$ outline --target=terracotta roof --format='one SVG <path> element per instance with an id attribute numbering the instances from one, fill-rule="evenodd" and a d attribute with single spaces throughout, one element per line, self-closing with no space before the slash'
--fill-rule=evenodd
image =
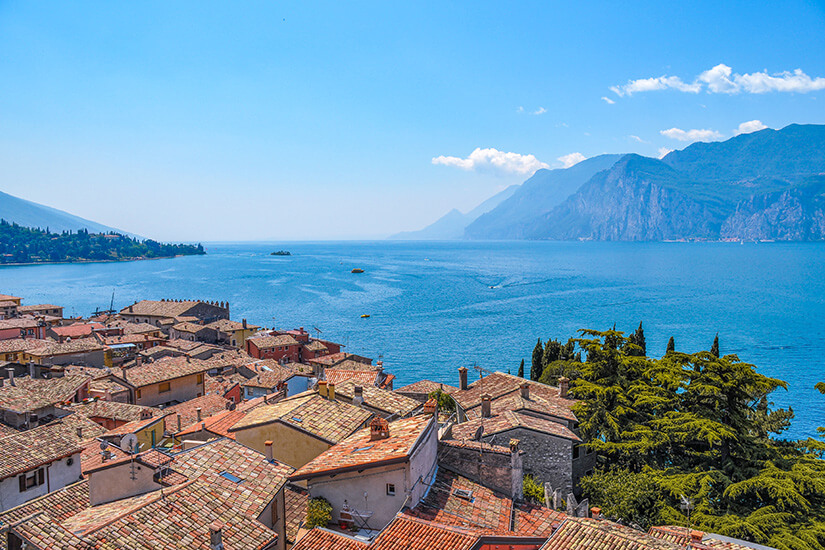
<path id="1" fill-rule="evenodd" d="M 74 515 L 90 506 L 89 497 L 88 482 L 84 480 L 67 486 L 34 499 L 0 514 L 0 522 L 7 523 L 14 522 L 38 512 L 46 512 L 55 521 L 59 522 Z M 0 535 L 0 549 L 6 550 L 7 537 Z"/>
<path id="2" fill-rule="evenodd" d="M 33 545 L 39 550 L 66 550 L 70 549 L 85 550 L 92 550 L 93 546 L 66 529 L 56 522 L 44 512 L 39 512 L 12 525 L 10 530 L 19 537 Z"/>
<path id="3" fill-rule="evenodd" d="M 91 418 L 101 418 L 114 420 L 122 422 L 131 422 L 142 419 L 142 414 L 150 414 L 153 416 L 160 416 L 166 413 L 160 409 L 112 401 L 96 400 L 88 403 L 72 405 L 66 409 Z"/>
<path id="4" fill-rule="evenodd" d="M 371 549 L 371 546 L 366 542 L 354 538 L 345 534 L 329 530 L 324 528 L 316 527 L 310 531 L 293 546 L 292 550 L 364 550 Z"/>
<path id="5" fill-rule="evenodd" d="M 540 549 L 543 550 L 569 550 L 573 548 L 609 548 L 613 550 L 682 550 L 683 546 L 662 540 L 655 539 L 643 532 L 605 520 L 598 520 L 583 518 L 568 518 Z"/>
<path id="6" fill-rule="evenodd" d="M 242 322 L 234 321 L 227 319 L 221 319 L 205 325 L 206 326 L 213 329 L 225 332 L 241 330 L 245 330 Z M 247 323 L 246 330 L 255 330 L 259 328 L 259 326 Z"/>
<path id="7" fill-rule="evenodd" d="M 396 392 L 375 387 L 376 386 L 362 386 L 362 394 L 365 406 L 390 414 L 397 414 L 400 416 L 406 416 L 410 414 L 420 407 L 421 403 L 411 398 L 401 395 Z M 335 388 L 336 395 L 340 395 L 350 400 L 354 398 L 354 390 L 356 383 L 351 381 L 337 384 Z"/>
<path id="8" fill-rule="evenodd" d="M 325 378 L 327 382 L 338 385 L 344 382 L 351 381 L 356 384 L 364 386 L 370 386 L 374 387 L 378 385 L 380 372 L 373 370 L 369 371 L 361 370 L 344 370 L 337 368 L 329 368 L 325 369 Z"/>
<path id="9" fill-rule="evenodd" d="M 105 433 L 106 429 L 101 425 L 78 413 L 71 413 L 49 423 L 48 425 L 59 426 L 63 428 L 65 437 L 71 440 L 84 441 L 93 438 L 99 437 Z M 79 428 L 81 431 L 81 438 L 77 438 L 77 432 Z"/>
<path id="10" fill-rule="evenodd" d="M 13 411 L 19 414 L 62 403 L 73 399 L 80 388 L 91 380 L 90 376 L 80 375 L 68 375 L 61 377 L 46 379 L 23 377 L 16 377 L 14 387 L 7 382 L 0 389 L 0 409 Z"/>
<path id="11" fill-rule="evenodd" d="M 39 322 L 33 318 L 28 317 L 26 318 L 17 318 L 0 320 L 0 329 L 12 329 L 16 328 L 20 329 L 27 328 L 34 328 L 39 326 Z"/>
<path id="12" fill-rule="evenodd" d="M 0 294 L 0 300 L 5 301 L 12 301 L 12 300 L 16 301 L 20 301 L 23 299 L 20 297 L 10 295 Z"/>
<path id="13" fill-rule="evenodd" d="M 85 476 L 91 470 L 96 469 L 104 464 L 100 440 L 95 439 L 91 439 L 83 442 L 83 450 L 81 453 L 81 462 L 82 472 Z M 108 444 L 106 450 L 110 456 L 106 458 L 106 463 L 115 460 L 120 460 L 130 455 L 123 451 L 117 446 L 113 444 Z"/>
<path id="14" fill-rule="evenodd" d="M 307 503 L 309 498 L 307 489 L 291 483 L 287 483 L 284 490 L 285 506 L 285 521 L 286 539 L 287 543 L 294 544 L 300 527 L 304 524 L 307 513 Z"/>
<path id="15" fill-rule="evenodd" d="M 165 428 L 167 432 L 173 433 L 177 432 L 177 415 L 181 414 L 181 426 L 188 426 L 197 421 L 197 409 L 201 408 L 201 418 L 204 419 L 213 415 L 227 410 L 227 404 L 232 402 L 220 395 L 212 394 L 207 394 L 173 406 L 165 408 L 164 412 L 168 414 L 165 421 Z"/>
<path id="16" fill-rule="evenodd" d="M 248 342 L 252 342 L 258 349 L 267 349 L 279 346 L 299 345 L 299 342 L 295 338 L 289 335 L 276 335 L 272 336 L 257 336 L 246 339 Z"/>
<path id="17" fill-rule="evenodd" d="M 208 394 L 213 394 L 224 395 L 235 386 L 246 382 L 247 378 L 237 373 L 213 376 L 207 374 L 205 378 L 205 392 Z"/>
<path id="18" fill-rule="evenodd" d="M 26 351 L 37 348 L 50 343 L 54 343 L 54 340 L 45 340 L 29 338 L 24 339 L 20 338 L 0 340 L 0 353 L 12 353 Z"/>
<path id="19" fill-rule="evenodd" d="M 125 373 L 115 371 L 123 380 L 136 387 L 140 387 L 171 380 L 204 372 L 215 367 L 212 363 L 194 358 L 182 357 L 165 357 L 155 361 L 137 366 L 129 367 Z"/>
<path id="20" fill-rule="evenodd" d="M 208 330 L 206 326 L 192 323 L 188 322 L 184 322 L 176 324 L 171 328 L 179 332 L 185 332 L 195 334 L 204 330 Z"/>
<path id="21" fill-rule="evenodd" d="M 421 380 L 416 382 L 395 390 L 397 393 L 417 393 L 428 394 L 439 389 L 446 393 L 450 393 L 458 390 L 458 388 L 441 383 L 428 380 Z"/>
<path id="22" fill-rule="evenodd" d="M 490 453 L 506 455 L 510 455 L 511 453 L 510 449 L 506 447 L 494 445 L 483 441 L 468 440 L 440 439 L 438 445 L 443 446 L 467 449 L 472 449 L 482 451 L 486 453 Z"/>
<path id="23" fill-rule="evenodd" d="M 126 423 L 122 425 L 109 430 L 103 436 L 119 436 L 129 434 L 131 433 L 136 434 L 141 431 L 146 429 L 163 420 L 163 416 L 158 416 L 134 421 Z"/>
<path id="24" fill-rule="evenodd" d="M 192 480 L 198 478 L 208 481 L 212 486 L 219 487 L 223 494 L 221 498 L 229 506 L 241 513 L 257 518 L 264 510 L 285 484 L 288 476 L 295 470 L 289 466 L 277 461 L 268 462 L 264 455 L 230 439 L 222 438 L 174 455 L 173 469 Z M 237 482 L 221 474 L 228 474 L 241 479 Z"/>
<path id="25" fill-rule="evenodd" d="M 82 353 L 87 353 L 105 350 L 104 346 L 91 338 L 80 338 L 60 343 L 51 341 L 46 341 L 40 340 L 41 344 L 36 347 L 30 348 L 25 352 L 40 357 L 49 357 L 58 355 L 62 355 Z"/>
<path id="26" fill-rule="evenodd" d="M 466 411 L 480 407 L 482 394 L 491 394 L 493 407 L 497 407 L 496 401 L 503 398 L 517 398 L 520 394 L 520 385 L 528 383 L 530 399 L 539 407 L 543 404 L 552 405 L 552 411 L 547 412 L 555 416 L 562 415 L 563 418 L 575 421 L 576 417 L 570 409 L 576 402 L 576 400 L 559 397 L 559 389 L 555 387 L 499 372 L 495 372 L 478 381 L 473 382 L 467 390 L 456 390 L 450 394 L 458 404 Z"/>
<path id="27" fill-rule="evenodd" d="M 54 425 L 46 425 L 0 438 L 0 479 L 4 479 L 33 469 L 48 463 L 78 454 L 83 450 L 77 439 L 66 437 L 64 426 Z"/>
<path id="28" fill-rule="evenodd" d="M 389 423 L 389 437 L 384 439 L 371 440 L 369 427 L 363 429 L 333 446 L 296 471 L 291 478 L 295 481 L 340 472 L 402 462 L 408 460 L 423 436 L 435 425 L 431 416 L 423 415 L 399 420 Z"/>
<path id="29" fill-rule="evenodd" d="M 109 346 L 121 344 L 137 344 L 147 342 L 155 343 L 156 342 L 162 342 L 166 340 L 166 337 L 157 336 L 153 336 L 148 333 L 142 333 L 140 334 L 132 334 L 108 336 L 102 337 L 102 342 Z"/>
<path id="30" fill-rule="evenodd" d="M 250 412 L 230 430 L 236 431 L 258 425 L 279 422 L 299 430 L 307 432 L 323 440 L 333 444 L 341 441 L 363 426 L 373 416 L 369 412 L 339 400 L 331 401 L 313 392 L 305 392 L 273 404 L 260 406 Z"/>
<path id="31" fill-rule="evenodd" d="M 123 308 L 120 312 L 121 315 L 130 315 L 154 317 L 174 318 L 182 316 L 190 310 L 199 304 L 210 305 L 205 302 L 197 301 L 158 301 L 144 300 Z"/>
<path id="32" fill-rule="evenodd" d="M 260 370 L 258 375 L 242 383 L 243 386 L 247 386 L 270 389 L 274 388 L 291 377 L 295 374 L 293 370 L 287 366 L 273 364 L 265 367 L 270 370 Z"/>
<path id="33" fill-rule="evenodd" d="M 101 323 L 75 323 L 70 325 L 57 327 L 52 327 L 51 331 L 63 338 L 71 337 L 72 338 L 80 338 L 89 336 L 93 334 L 94 330 L 105 328 Z"/>
<path id="34" fill-rule="evenodd" d="M 651 527 L 648 533 L 651 536 L 658 539 L 683 545 L 691 540 L 690 531 L 687 527 L 684 527 L 668 525 L 669 526 L 657 526 Z"/>
<path id="35" fill-rule="evenodd" d="M 312 341 L 304 345 L 304 349 L 314 352 L 321 351 L 325 351 L 329 349 L 325 344 L 320 341 L 316 340 L 312 340 Z"/>
<path id="36" fill-rule="evenodd" d="M 125 391 L 129 391 L 127 387 L 111 379 L 102 379 L 92 380 L 90 383 L 89 389 L 98 392 L 103 392 L 104 394 L 108 391 L 111 395 Z"/>
<path id="37" fill-rule="evenodd" d="M 454 439 L 464 439 L 469 440 L 473 438 L 478 428 L 483 425 L 484 429 L 484 437 L 515 429 L 522 428 L 571 440 L 575 442 L 581 442 L 580 438 L 563 424 L 550 420 L 519 412 L 506 411 L 488 418 L 476 418 L 454 426 L 452 431 Z"/>
<path id="38" fill-rule="evenodd" d="M 371 546 L 371 550 L 431 550 L 435 549 L 468 550 L 474 547 L 478 539 L 477 535 L 456 528 L 439 525 L 402 515 L 396 517 L 375 539 Z"/>
<path id="39" fill-rule="evenodd" d="M 125 320 L 118 320 L 118 321 L 106 324 L 109 326 L 122 327 L 124 335 L 128 335 L 152 333 L 159 332 L 160 328 L 154 325 L 147 323 L 138 323 Z"/>
<path id="40" fill-rule="evenodd" d="M 166 341 L 164 345 L 166 347 L 173 348 L 182 351 L 189 351 L 202 345 L 202 343 L 178 338 L 174 338 Z"/>
<path id="41" fill-rule="evenodd" d="M 235 409 L 237 410 L 227 410 L 220 412 L 202 420 L 201 422 L 195 422 L 190 425 L 184 425 L 181 431 L 174 435 L 179 439 L 191 434 L 197 433 L 204 429 L 216 435 L 235 439 L 235 433 L 228 430 L 248 414 L 244 411 Z"/>
<path id="42" fill-rule="evenodd" d="M 318 364 L 327 367 L 334 366 L 346 360 L 349 360 L 370 366 L 371 362 L 371 359 L 344 352 L 340 352 L 333 354 L 325 355 L 320 357 L 309 359 L 309 362 L 313 364 Z"/>

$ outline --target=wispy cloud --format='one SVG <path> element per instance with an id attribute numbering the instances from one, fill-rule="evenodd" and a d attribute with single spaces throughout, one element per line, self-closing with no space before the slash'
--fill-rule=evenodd
<path id="1" fill-rule="evenodd" d="M 547 109 L 543 107 L 539 107 L 533 111 L 529 111 L 525 110 L 523 106 L 519 106 L 516 111 L 516 112 L 520 114 L 541 115 L 547 113 Z"/>
<path id="2" fill-rule="evenodd" d="M 734 135 L 737 135 L 750 133 L 765 129 L 768 127 L 759 120 L 750 120 L 752 121 L 742 122 L 734 131 Z"/>
<path id="3" fill-rule="evenodd" d="M 602 96 L 601 99 L 607 103 L 611 105 L 615 104 L 615 101 L 606 96 Z"/>
<path id="4" fill-rule="evenodd" d="M 494 148 L 476 148 L 468 157 L 464 158 L 452 156 L 440 156 L 432 158 L 432 164 L 437 165 L 453 166 L 467 171 L 484 170 L 500 171 L 504 173 L 531 174 L 539 169 L 550 167 L 545 163 L 541 162 L 532 154 L 524 155 L 517 153 L 500 151 Z"/>
<path id="5" fill-rule="evenodd" d="M 564 168 L 569 168 L 582 161 L 586 160 L 586 157 L 582 154 L 578 152 L 574 152 L 569 154 L 558 157 L 557 160 L 561 162 Z"/>
<path id="6" fill-rule="evenodd" d="M 632 140 L 637 142 L 640 143 L 649 143 L 640 137 L 635 135 L 629 135 L 628 137 Z"/>
<path id="7" fill-rule="evenodd" d="M 660 134 L 668 138 L 686 142 L 705 141 L 711 141 L 715 139 L 720 139 L 724 136 L 717 131 L 709 129 L 697 129 L 685 130 L 673 127 L 669 129 L 660 131 Z"/>
<path id="8" fill-rule="evenodd" d="M 720 64 L 699 74 L 692 82 L 688 83 L 677 76 L 664 76 L 631 80 L 626 84 L 609 88 L 620 97 L 630 96 L 636 93 L 670 89 L 692 93 L 697 93 L 704 90 L 710 93 L 736 94 L 741 93 L 758 94 L 776 92 L 806 93 L 825 89 L 825 77 L 811 77 L 799 69 L 770 74 L 766 71 L 742 74 L 734 73 L 731 67 L 724 64 Z"/>
<path id="9" fill-rule="evenodd" d="M 660 147 L 658 151 L 658 158 L 661 159 L 665 157 L 668 154 L 674 150 L 666 147 Z"/>
<path id="10" fill-rule="evenodd" d="M 531 114 L 534 115 L 541 115 L 546 113 L 548 111 L 543 107 L 539 107 L 539 108 L 532 112 Z"/>

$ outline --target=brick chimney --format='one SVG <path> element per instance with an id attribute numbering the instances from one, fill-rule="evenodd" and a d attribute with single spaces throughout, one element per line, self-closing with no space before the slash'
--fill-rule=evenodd
<path id="1" fill-rule="evenodd" d="M 248 325 L 247 323 L 247 319 L 243 318 L 245 319 L 242 319 L 242 327 L 244 330 L 247 329 Z"/>
<path id="2" fill-rule="evenodd" d="M 423 411 L 424 414 L 436 414 L 438 406 L 435 398 L 429 398 L 427 402 L 424 404 Z"/>
<path id="3" fill-rule="evenodd" d="M 525 382 L 520 385 L 520 394 L 523 399 L 528 399 L 530 398 L 529 391 L 529 384 Z"/>
<path id="4" fill-rule="evenodd" d="M 594 519 L 600 519 L 601 517 L 601 508 L 597 507 L 591 507 L 590 512 L 591 510 L 591 517 Z"/>
<path id="5" fill-rule="evenodd" d="M 481 398 L 481 413 L 483 418 L 489 418 L 492 416 L 491 411 L 491 396 L 488 394 L 484 394 Z"/>
<path id="6" fill-rule="evenodd" d="M 209 527 L 210 537 L 210 550 L 224 550 L 224 546 L 222 540 L 222 534 L 223 524 L 217 521 L 212 523 Z"/>
<path id="7" fill-rule="evenodd" d="M 388 439 L 390 435 L 389 430 L 388 422 L 384 419 L 380 417 L 376 417 L 369 423 L 370 431 L 370 441 L 382 440 L 383 439 Z"/>
<path id="8" fill-rule="evenodd" d="M 559 396 L 562 398 L 568 398 L 569 386 L 569 379 L 566 377 L 561 377 L 559 380 Z"/>
<path id="9" fill-rule="evenodd" d="M 704 532 L 697 530 L 691 530 L 690 536 L 691 538 L 691 542 L 696 543 L 701 543 L 704 537 Z"/>
<path id="10" fill-rule="evenodd" d="M 139 354 L 136 356 L 135 365 L 136 366 L 142 366 L 143 362 L 143 356 Z"/>
<path id="11" fill-rule="evenodd" d="M 318 382 L 318 394 L 325 398 L 327 397 L 327 382 L 323 380 L 319 381 Z"/>
<path id="12" fill-rule="evenodd" d="M 523 468 L 523 462 L 520 450 L 520 439 L 511 438 L 509 442 L 511 457 L 510 472 L 511 470 L 511 493 L 510 497 L 514 500 L 521 501 L 523 498 L 523 479 L 524 475 Z"/>
<path id="13" fill-rule="evenodd" d="M 335 384 L 333 383 L 328 383 L 327 386 L 327 398 L 331 401 L 335 401 Z"/>
<path id="14" fill-rule="evenodd" d="M 356 406 L 360 406 L 364 403 L 363 394 L 363 387 L 359 385 L 355 385 L 353 389 L 354 396 L 352 400 L 352 404 Z"/>
<path id="15" fill-rule="evenodd" d="M 273 456 L 273 441 L 268 439 L 265 443 L 265 452 L 266 460 L 271 462 L 274 460 Z"/>
<path id="16" fill-rule="evenodd" d="M 468 369 L 465 367 L 459 367 L 458 372 L 459 370 L 459 376 L 460 386 L 459 386 L 461 390 L 468 390 Z"/>

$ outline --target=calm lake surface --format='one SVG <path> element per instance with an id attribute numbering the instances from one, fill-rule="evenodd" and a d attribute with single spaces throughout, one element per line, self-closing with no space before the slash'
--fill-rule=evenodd
<path id="1" fill-rule="evenodd" d="M 735 353 L 767 375 L 789 381 L 789 392 L 778 391 L 773 398 L 777 405 L 792 406 L 797 416 L 788 437 L 813 436 L 816 426 L 825 425 L 825 399 L 812 386 L 825 378 L 825 244 L 634 243 L 468 242 L 373 242 L 210 244 L 207 256 L 138 262 L 0 267 L 0 292 L 24 297 L 25 303 L 51 303 L 66 306 L 66 315 L 88 315 L 97 308 L 108 309 L 113 290 L 116 309 L 141 299 L 182 298 L 230 301 L 232 318 L 270 327 L 320 329 L 323 337 L 347 344 L 350 351 L 385 360 L 385 368 L 397 376 L 396 388 L 424 377 L 457 385 L 457 367 L 476 364 L 488 369 L 515 372 L 522 357 L 528 365 L 536 337 L 566 339 L 581 328 L 634 330 L 643 320 L 649 355 L 660 356 L 672 334 L 678 350 L 689 352 L 708 349 L 718 331 L 723 354 Z M 292 252 L 290 257 L 269 256 L 270 252 L 284 248 Z M 355 267 L 365 269 L 364 274 L 351 274 Z"/>

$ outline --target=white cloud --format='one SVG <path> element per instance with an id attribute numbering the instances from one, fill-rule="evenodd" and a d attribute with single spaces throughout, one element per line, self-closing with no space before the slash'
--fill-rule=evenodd
<path id="1" fill-rule="evenodd" d="M 785 92 L 806 93 L 819 90 L 825 90 L 825 77 L 810 77 L 800 69 L 770 74 L 766 70 L 759 72 L 742 74 L 734 73 L 731 67 L 724 64 L 718 64 L 710 69 L 702 72 L 691 83 L 687 83 L 676 76 L 665 76 L 630 80 L 626 85 L 609 87 L 620 97 L 629 96 L 634 93 L 670 89 L 674 89 L 684 92 L 696 93 L 704 89 L 709 93 L 737 94 L 742 93 L 759 94 L 773 92 Z"/>
<path id="2" fill-rule="evenodd" d="M 658 158 L 661 159 L 665 157 L 668 154 L 674 150 L 665 147 L 661 147 L 658 151 Z"/>
<path id="3" fill-rule="evenodd" d="M 539 108 L 531 113 L 531 114 L 536 115 L 541 115 L 546 113 L 548 111 L 543 107 L 539 107 Z"/>
<path id="4" fill-rule="evenodd" d="M 564 168 L 569 168 L 582 161 L 586 160 L 585 156 L 578 152 L 574 152 L 560 157 L 559 156 L 557 160 L 561 162 Z"/>
<path id="5" fill-rule="evenodd" d="M 762 130 L 768 127 L 759 120 L 752 120 L 745 122 L 741 123 L 735 131 L 734 129 L 734 135 L 746 134 Z"/>
<path id="6" fill-rule="evenodd" d="M 639 143 L 647 143 L 647 142 L 638 136 L 634 135 L 629 135 L 628 137 L 633 140 Z"/>
<path id="7" fill-rule="evenodd" d="M 603 96 L 601 99 L 607 103 L 611 105 L 615 104 L 615 101 L 609 98 L 610 97 Z"/>
<path id="8" fill-rule="evenodd" d="M 675 127 L 670 129 L 660 131 L 660 134 L 671 139 L 688 142 L 701 141 L 711 141 L 715 139 L 719 139 L 723 137 L 719 132 L 709 129 L 699 129 L 683 130 Z"/>
<path id="9" fill-rule="evenodd" d="M 524 113 L 525 110 L 524 110 L 523 106 L 519 106 L 516 111 L 516 112 L 520 114 Z"/>
<path id="10" fill-rule="evenodd" d="M 449 156 L 440 156 L 432 158 L 432 164 L 437 165 L 454 166 L 468 171 L 489 169 L 506 173 L 531 174 L 541 168 L 549 168 L 547 164 L 540 161 L 532 154 L 524 155 L 512 152 L 505 152 L 492 148 L 476 148 L 468 157 L 464 158 Z"/>

